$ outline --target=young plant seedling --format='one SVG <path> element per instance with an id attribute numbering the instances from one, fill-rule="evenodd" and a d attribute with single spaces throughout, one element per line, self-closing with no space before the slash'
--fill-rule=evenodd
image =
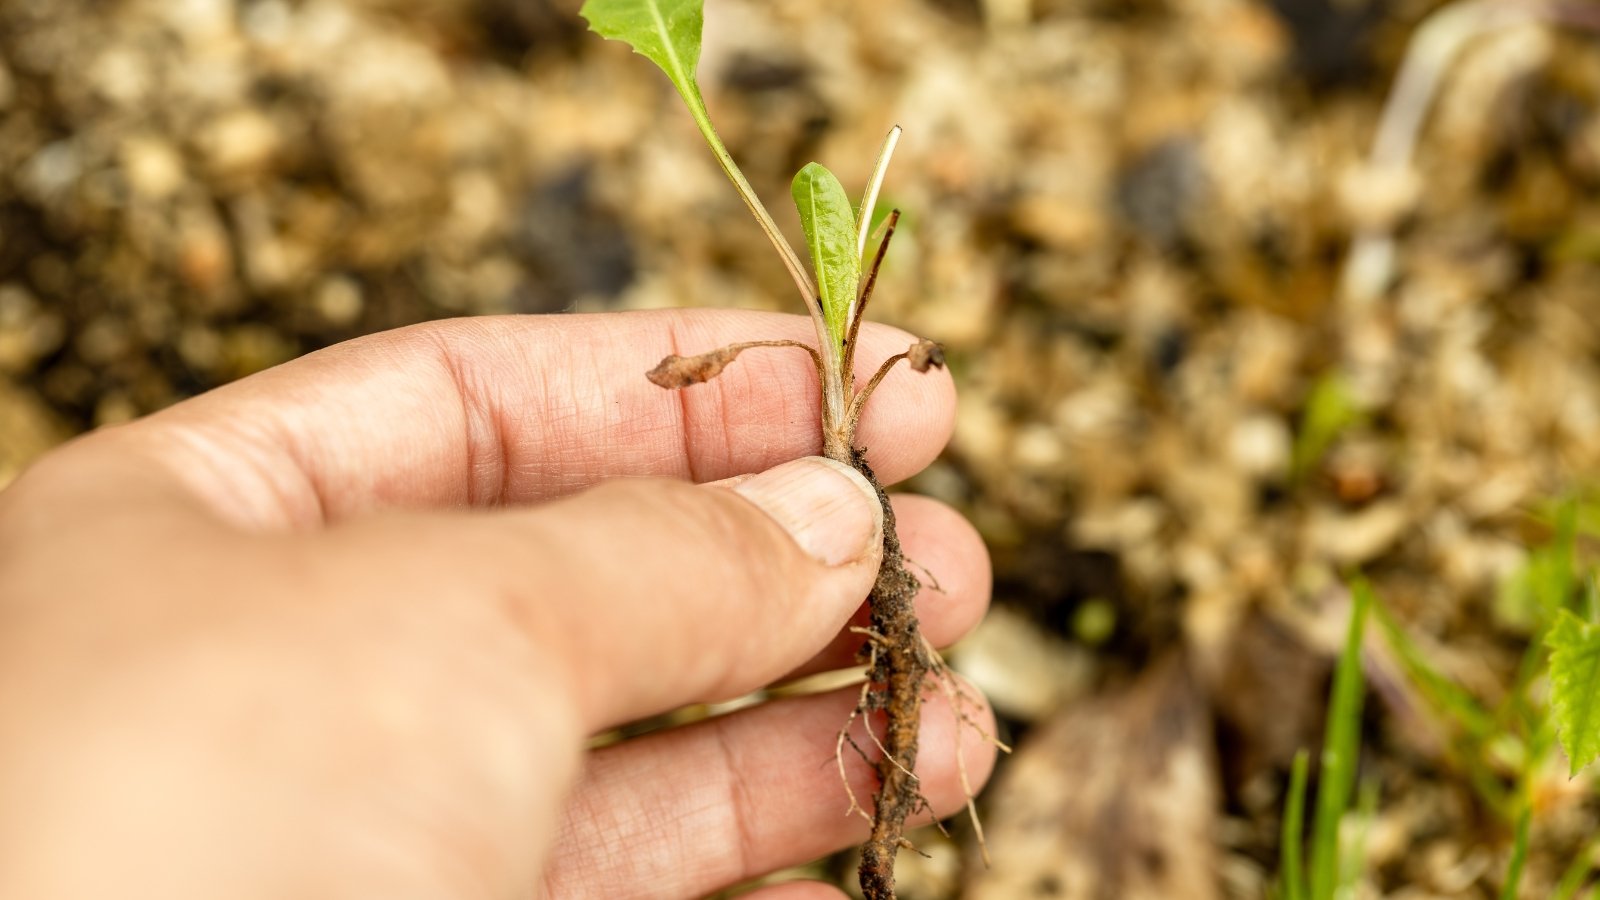
<path id="1" fill-rule="evenodd" d="M 817 346 L 782 339 L 734 344 L 691 357 L 668 356 L 646 376 L 664 389 L 686 388 L 716 377 L 744 351 L 757 347 L 800 347 L 813 356 L 822 392 L 820 428 L 824 455 L 859 470 L 877 488 L 885 522 L 882 564 L 869 597 L 870 623 L 862 653 L 869 669 L 861 700 L 851 720 L 881 711 L 887 721 L 881 739 L 868 724 L 868 734 L 881 755 L 868 759 L 879 777 L 870 838 L 862 848 L 860 883 L 868 900 L 894 897 L 894 866 L 907 816 L 927 808 L 914 774 L 924 684 L 933 678 L 949 691 L 954 686 L 937 655 L 922 637 L 912 604 L 922 584 L 906 569 L 889 500 L 854 440 L 865 403 L 889 371 L 902 360 L 920 373 L 944 364 L 941 348 L 924 339 L 885 361 L 864 387 L 852 376 L 860 328 L 900 213 L 889 213 L 869 265 L 864 264 L 876 202 L 900 129 L 890 130 L 860 207 L 854 209 L 837 176 L 818 163 L 809 163 L 793 178 L 792 191 L 815 275 L 813 279 L 731 157 L 713 127 L 695 76 L 701 45 L 704 0 L 587 0 L 580 12 L 597 34 L 626 43 L 660 67 L 677 89 L 711 151 L 772 244 L 799 291 L 817 332 Z M 840 754 L 845 743 L 862 752 L 845 730 L 839 738 Z M 851 812 L 859 811 L 851 795 Z"/>

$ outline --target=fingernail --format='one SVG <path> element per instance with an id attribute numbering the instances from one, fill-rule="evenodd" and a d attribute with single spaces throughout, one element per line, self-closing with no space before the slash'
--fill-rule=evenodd
<path id="1" fill-rule="evenodd" d="M 862 475 L 852 468 L 826 458 L 810 457 L 787 463 L 742 481 L 732 489 L 757 505 L 782 526 L 809 555 L 827 565 L 838 566 L 859 559 L 881 541 L 882 511 L 876 492 Z"/>

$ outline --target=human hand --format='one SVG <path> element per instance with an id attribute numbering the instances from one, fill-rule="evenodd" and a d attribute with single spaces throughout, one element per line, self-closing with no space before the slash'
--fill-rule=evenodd
<path id="1" fill-rule="evenodd" d="M 0 897 L 46 898 L 639 897 L 692 897 L 861 840 L 865 824 L 850 816 L 833 761 L 834 736 L 854 705 L 855 691 L 783 700 L 585 754 L 587 735 L 692 702 L 736 697 L 786 677 L 848 665 L 858 638 L 845 634 L 877 569 L 880 514 L 859 475 L 823 459 L 784 462 L 817 450 L 817 392 L 811 359 L 799 352 L 748 353 L 715 383 L 678 393 L 653 388 L 640 373 L 668 352 L 807 333 L 808 320 L 751 313 L 669 313 L 480 319 L 424 325 L 352 341 L 241 381 L 127 426 L 103 430 L 49 454 L 0 495 Z M 930 640 L 947 644 L 975 623 L 988 601 L 989 569 L 981 541 L 953 511 L 921 497 L 894 498 L 906 555 L 935 574 L 945 593 L 923 592 L 917 607 Z M 859 433 L 886 483 L 909 476 L 930 462 L 949 435 L 955 397 L 947 375 L 899 371 L 877 393 Z M 924 706 L 922 788 L 941 816 L 964 802 L 954 762 L 958 740 L 976 786 L 992 765 L 991 749 L 934 697 Z M 863 361 L 903 350 L 904 334 L 868 324 Z M 835 889 L 803 883 L 766 889 L 761 898 L 839 897 Z M 847 758 L 855 794 L 871 796 L 869 769 Z M 716 487 L 690 486 L 749 472 L 765 473 Z"/>

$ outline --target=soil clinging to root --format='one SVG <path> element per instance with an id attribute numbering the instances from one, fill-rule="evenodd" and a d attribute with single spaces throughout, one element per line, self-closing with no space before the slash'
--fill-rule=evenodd
<path id="1" fill-rule="evenodd" d="M 872 761 L 878 777 L 870 839 L 861 847 L 860 885 L 868 900 L 886 900 L 895 896 L 894 873 L 896 854 L 905 841 L 903 834 L 906 818 L 927 805 L 914 772 L 918 751 L 923 686 L 934 666 L 922 637 L 913 604 L 922 584 L 907 569 L 896 529 L 892 505 L 861 450 L 852 450 L 851 464 L 868 479 L 877 491 L 884 513 L 883 557 L 873 589 L 869 595 L 870 626 L 862 652 L 869 664 L 861 714 L 884 712 L 886 722 L 878 759 Z"/>

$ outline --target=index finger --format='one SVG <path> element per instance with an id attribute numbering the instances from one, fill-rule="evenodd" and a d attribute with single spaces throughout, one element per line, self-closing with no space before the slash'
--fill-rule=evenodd
<path id="1" fill-rule="evenodd" d="M 161 459 L 192 488 L 234 517 L 256 524 L 306 525 L 371 509 L 523 503 L 561 496 L 618 476 L 665 476 L 704 482 L 752 472 L 820 450 L 819 387 L 810 355 L 791 348 L 746 352 L 716 380 L 681 391 L 665 391 L 645 381 L 643 373 L 670 352 L 689 356 L 742 340 L 813 339 L 807 317 L 756 312 L 693 310 L 583 315 L 489 317 L 431 323 L 358 339 L 299 359 L 186 402 L 126 429 L 123 439 L 156 441 Z M 953 424 L 954 388 L 946 372 L 913 373 L 902 368 L 885 380 L 867 408 L 857 436 L 884 483 L 902 480 L 929 464 L 947 442 Z M 912 336 L 887 326 L 866 325 L 861 334 L 858 378 L 865 379 L 884 358 L 904 350 Z M 226 465 L 229 459 L 249 460 L 249 467 Z M 260 491 L 239 479 L 260 479 Z"/>

